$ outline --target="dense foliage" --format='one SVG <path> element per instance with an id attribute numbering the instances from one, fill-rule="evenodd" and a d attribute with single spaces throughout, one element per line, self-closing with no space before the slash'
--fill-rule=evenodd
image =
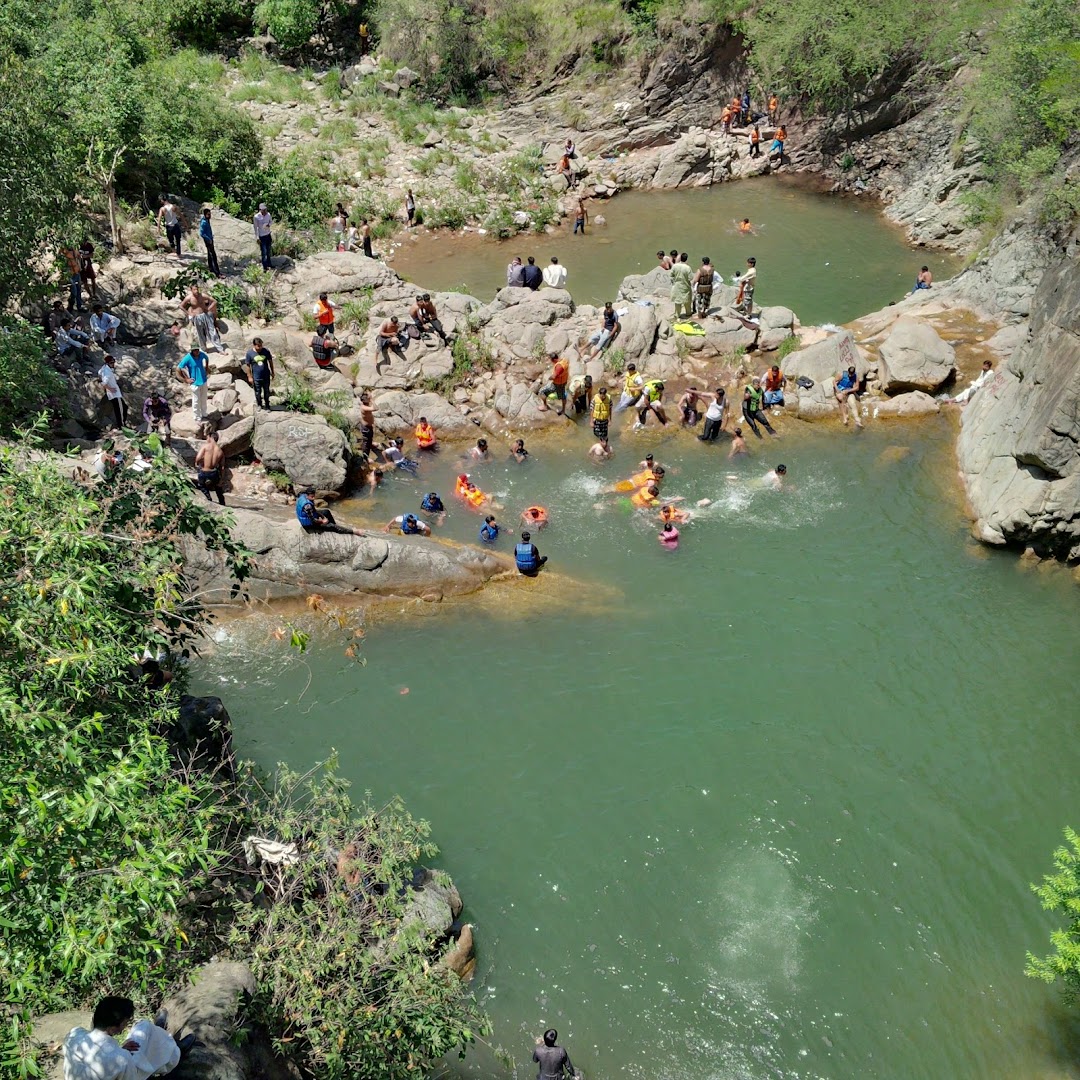
<path id="1" fill-rule="evenodd" d="M 9 436 L 19 428 L 25 425 L 27 417 L 36 415 L 48 405 L 58 402 L 65 389 L 65 383 L 56 371 L 46 363 L 47 343 L 42 330 L 16 317 L 0 318 L 0 437 Z"/>
<path id="2" fill-rule="evenodd" d="M 14 1020 L 25 1021 L 31 1012 L 69 1006 L 106 990 L 123 991 L 144 1002 L 160 993 L 198 953 L 191 895 L 207 878 L 219 829 L 212 780 L 174 772 L 165 743 L 155 733 L 176 705 L 170 690 L 148 690 L 136 667 L 144 649 L 178 650 L 188 641 L 201 616 L 200 605 L 184 584 L 178 544 L 186 536 L 224 550 L 242 575 L 246 560 L 218 518 L 190 499 L 190 483 L 170 456 L 160 455 L 146 474 L 125 470 L 91 490 L 51 460 L 27 461 L 27 444 L 0 448 L 0 740 L 5 748 L 0 760 L 0 976 Z M 19 1029 L 9 1028 L 15 1046 L 5 1047 L 5 1057 L 18 1056 Z"/>
<path id="3" fill-rule="evenodd" d="M 1045 876 L 1042 884 L 1032 886 L 1044 909 L 1058 913 L 1067 919 L 1067 927 L 1052 932 L 1050 936 L 1054 952 L 1040 959 L 1029 952 L 1026 972 L 1029 976 L 1051 983 L 1062 979 L 1066 999 L 1074 1003 L 1080 1000 L 1080 836 L 1072 828 L 1066 828 L 1064 833 L 1068 846 L 1059 847 L 1053 854 L 1055 873 Z"/>
<path id="4" fill-rule="evenodd" d="M 279 1050 L 291 1055 L 309 1076 L 404 1078 L 485 1032 L 487 1024 L 472 998 L 464 995 L 458 977 L 431 959 L 431 944 L 420 922 L 408 919 L 408 883 L 418 862 L 435 855 L 427 824 L 413 819 L 398 800 L 380 809 L 352 802 L 346 784 L 329 771 L 300 776 L 281 766 L 274 786 L 264 789 L 250 776 L 242 787 L 249 797 L 248 811 L 255 834 L 297 846 L 298 862 L 263 866 L 259 887 L 266 903 L 246 905 L 239 913 L 230 942 L 235 952 L 250 959 L 260 987 L 254 1005 L 257 1018 L 280 1035 Z"/>

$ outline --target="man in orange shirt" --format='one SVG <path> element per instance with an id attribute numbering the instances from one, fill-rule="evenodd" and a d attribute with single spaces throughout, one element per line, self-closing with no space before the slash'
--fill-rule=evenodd
<path id="1" fill-rule="evenodd" d="M 317 325 L 325 328 L 325 333 L 333 338 L 335 327 L 335 313 L 337 305 L 329 301 L 327 292 L 321 292 L 315 310 Z"/>
<path id="2" fill-rule="evenodd" d="M 775 124 L 778 118 L 778 110 L 779 104 L 778 99 L 775 94 L 770 96 L 768 103 L 768 118 L 769 122 Z"/>
<path id="3" fill-rule="evenodd" d="M 559 415 L 564 416 L 566 407 L 567 387 L 569 380 L 569 364 L 555 352 L 549 353 L 549 359 L 553 362 L 553 366 L 550 383 L 540 390 L 540 409 L 548 412 L 547 398 L 553 393 L 559 401 Z"/>

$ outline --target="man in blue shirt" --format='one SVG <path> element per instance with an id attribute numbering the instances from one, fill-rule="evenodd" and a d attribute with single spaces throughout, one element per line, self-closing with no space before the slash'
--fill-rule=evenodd
<path id="1" fill-rule="evenodd" d="M 849 366 L 846 371 L 839 374 L 836 381 L 834 395 L 839 405 L 844 426 L 848 425 L 848 413 L 850 413 L 857 428 L 862 428 L 857 397 L 859 386 L 859 381 L 855 366 Z"/>
<path id="2" fill-rule="evenodd" d="M 206 382 L 210 375 L 206 354 L 197 345 L 193 345 L 190 352 L 175 367 L 180 376 L 191 388 L 191 414 L 197 423 L 202 423 L 206 416 Z"/>
<path id="3" fill-rule="evenodd" d="M 181 360 L 176 369 L 183 381 L 190 384 L 193 415 L 195 422 L 200 424 L 206 418 L 207 402 L 208 357 L 195 345 Z"/>
<path id="4" fill-rule="evenodd" d="M 489 543 L 494 543 L 497 539 L 500 529 L 493 515 L 486 515 L 484 524 L 480 527 L 479 537 L 482 542 Z"/>
<path id="5" fill-rule="evenodd" d="M 211 221 L 211 208 L 204 208 L 199 224 L 199 235 L 205 245 L 207 257 L 207 265 L 210 272 L 216 276 L 221 276 L 217 258 Z"/>

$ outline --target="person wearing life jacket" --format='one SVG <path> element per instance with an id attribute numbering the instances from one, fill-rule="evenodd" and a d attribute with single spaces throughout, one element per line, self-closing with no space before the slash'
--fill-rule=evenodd
<path id="1" fill-rule="evenodd" d="M 645 383 L 642 389 L 642 396 L 638 409 L 638 420 L 634 426 L 635 430 L 644 429 L 649 412 L 653 412 L 664 426 L 668 423 L 662 404 L 662 396 L 664 389 L 663 381 L 654 379 Z"/>
<path id="2" fill-rule="evenodd" d="M 761 385 L 761 377 L 755 376 L 752 380 L 751 384 L 745 387 L 742 405 L 742 411 L 744 418 L 757 438 L 763 438 L 756 424 L 761 423 L 770 434 L 776 437 L 777 433 L 772 427 L 763 409 L 765 392 Z"/>
<path id="3" fill-rule="evenodd" d="M 636 404 L 641 397 L 644 379 L 637 371 L 634 363 L 628 363 L 626 370 L 623 391 L 618 403 L 615 405 L 614 412 L 618 413 Z"/>
<path id="4" fill-rule="evenodd" d="M 530 506 L 522 513 L 521 518 L 522 524 L 538 529 L 544 528 L 548 523 L 548 513 L 545 507 L 539 506 Z"/>
<path id="5" fill-rule="evenodd" d="M 493 543 L 497 540 L 500 530 L 494 515 L 489 515 L 485 516 L 485 520 L 479 531 L 479 539 L 485 543 Z"/>
<path id="6" fill-rule="evenodd" d="M 714 270 L 709 257 L 703 257 L 701 266 L 694 276 L 694 289 L 695 303 L 697 314 L 703 316 L 707 315 L 712 302 Z"/>
<path id="7" fill-rule="evenodd" d="M 445 513 L 445 507 L 438 493 L 434 492 L 429 492 L 424 498 L 421 503 L 421 510 L 427 513 L 436 514 L 441 514 Z"/>
<path id="8" fill-rule="evenodd" d="M 384 532 L 400 531 L 402 535 L 418 535 L 430 536 L 431 532 L 430 526 L 410 513 L 394 517 L 384 528 Z"/>
<path id="9" fill-rule="evenodd" d="M 755 124 L 749 138 L 749 156 L 752 158 L 759 158 L 761 151 L 760 144 L 761 138 L 759 126 Z"/>
<path id="10" fill-rule="evenodd" d="M 361 536 L 365 535 L 360 529 L 338 524 L 329 509 L 317 509 L 313 498 L 315 489 L 308 487 L 296 499 L 295 510 L 298 521 L 306 533 L 331 532 Z"/>
<path id="11" fill-rule="evenodd" d="M 661 532 L 658 538 L 661 545 L 668 550 L 675 550 L 679 544 L 679 532 L 674 523 L 670 521 L 664 524 Z"/>
<path id="12" fill-rule="evenodd" d="M 783 163 L 784 151 L 784 147 L 786 139 L 786 128 L 781 124 L 775 131 L 774 140 L 770 148 L 769 157 L 775 152 L 779 155 L 780 162 Z"/>
<path id="13" fill-rule="evenodd" d="M 321 292 L 314 310 L 317 326 L 325 328 L 324 334 L 333 338 L 335 327 L 335 313 L 338 306 L 329 300 L 327 292 Z"/>
<path id="14" fill-rule="evenodd" d="M 475 509 L 479 509 L 488 501 L 489 497 L 470 482 L 465 493 L 465 500 Z"/>
<path id="15" fill-rule="evenodd" d="M 434 451 L 437 447 L 437 442 L 434 430 L 432 426 L 425 417 L 421 416 L 415 430 L 415 435 L 418 449 L 422 451 Z"/>
<path id="16" fill-rule="evenodd" d="M 653 483 L 636 491 L 631 497 L 631 502 L 634 507 L 640 509 L 647 509 L 651 507 L 659 497 L 659 488 Z"/>
<path id="17" fill-rule="evenodd" d="M 691 515 L 688 512 L 676 507 L 671 502 L 667 502 L 661 507 L 659 518 L 662 523 L 685 523 L 690 520 Z"/>
<path id="18" fill-rule="evenodd" d="M 454 494 L 463 498 L 468 494 L 469 482 L 468 474 L 459 474 L 455 481 Z"/>
<path id="19" fill-rule="evenodd" d="M 522 575 L 532 577 L 537 575 L 547 561 L 547 556 L 541 556 L 537 548 L 531 541 L 531 533 L 524 530 L 521 534 L 521 542 L 515 546 L 515 561 L 517 569 Z"/>
<path id="20" fill-rule="evenodd" d="M 592 402 L 592 428 L 594 436 L 602 443 L 607 443 L 609 432 L 609 424 L 612 412 L 613 403 L 605 387 L 601 386 Z"/>

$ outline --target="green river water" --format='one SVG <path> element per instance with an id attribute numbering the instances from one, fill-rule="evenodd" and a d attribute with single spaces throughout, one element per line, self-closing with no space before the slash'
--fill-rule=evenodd
<path id="1" fill-rule="evenodd" d="M 452 605 L 403 604 L 371 629 L 360 669 L 328 643 L 302 661 L 284 658 L 261 619 L 230 624 L 198 679 L 228 702 L 241 754 L 306 767 L 337 747 L 344 773 L 382 800 L 396 792 L 431 823 L 479 938 L 478 993 L 524 1077 L 533 1035 L 555 1024 L 586 1076 L 638 1079 L 1071 1077 L 1077 1036 L 1051 989 L 1022 977 L 1025 948 L 1043 949 L 1051 923 L 1029 892 L 1075 811 L 1078 606 L 1065 573 L 1027 572 L 1015 558 L 973 544 L 952 483 L 951 424 L 942 420 L 922 425 L 871 425 L 863 434 L 781 422 L 782 441 L 751 444 L 751 457 L 736 463 L 678 431 L 621 437 L 616 460 L 601 469 L 584 463 L 585 431 L 564 445 L 537 443 L 526 467 L 500 460 L 471 470 L 506 506 L 504 522 L 537 500 L 553 512 L 539 545 L 552 559 L 544 576 Z M 686 527 L 677 552 L 661 550 L 655 526 L 597 491 L 625 474 L 647 448 L 678 470 L 666 493 L 715 500 Z M 344 506 L 341 516 L 374 524 L 418 505 L 422 491 L 437 487 L 451 508 L 441 535 L 472 542 L 480 520 L 446 495 L 457 463 L 448 449 L 417 480 L 394 478 L 361 513 Z M 452 1067 L 482 1077 L 506 1074 L 485 1050 Z M 780 459 L 790 466 L 788 490 L 764 490 L 759 477 Z"/>
<path id="2" fill-rule="evenodd" d="M 568 270 L 567 286 L 577 302 L 595 305 L 614 298 L 623 276 L 652 270 L 658 249 L 686 251 L 695 269 L 706 255 L 726 278 L 744 269 L 749 254 L 758 258 L 757 303 L 792 307 L 804 324 L 844 323 L 902 297 L 912 286 L 920 266 L 927 263 L 938 281 L 956 271 L 960 261 L 947 253 L 909 247 L 902 231 L 885 220 L 873 200 L 826 195 L 793 178 L 767 177 L 701 189 L 664 192 L 626 192 L 609 201 L 589 201 L 590 214 L 605 216 L 606 225 L 591 225 L 586 236 L 572 236 L 572 221 L 564 221 L 554 234 L 524 234 L 504 242 L 473 234 L 454 237 L 418 231 L 394 256 L 393 267 L 399 274 L 429 290 L 465 291 L 485 301 L 505 283 L 506 265 L 514 255 L 533 256 L 542 268 L 555 255 Z M 756 234 L 741 235 L 736 223 L 749 216 Z"/>

